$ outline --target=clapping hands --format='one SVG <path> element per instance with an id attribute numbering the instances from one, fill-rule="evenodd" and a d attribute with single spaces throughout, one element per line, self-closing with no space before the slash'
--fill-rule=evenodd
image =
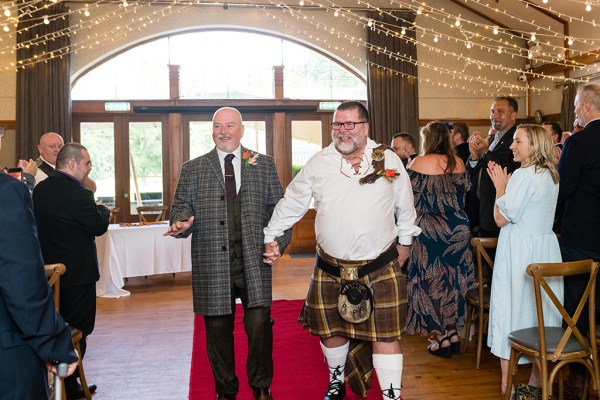
<path id="1" fill-rule="evenodd" d="M 497 193 L 499 192 L 503 194 L 507 185 L 507 183 L 511 175 L 507 173 L 507 168 L 500 165 L 490 160 L 487 167 L 487 172 L 493 183 L 496 189 Z"/>

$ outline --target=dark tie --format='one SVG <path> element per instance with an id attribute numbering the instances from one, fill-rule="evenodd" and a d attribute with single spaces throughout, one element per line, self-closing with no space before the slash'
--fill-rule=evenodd
<path id="1" fill-rule="evenodd" d="M 227 197 L 231 199 L 235 198 L 237 193 L 236 189 L 236 185 L 235 176 L 232 160 L 235 156 L 233 154 L 229 154 L 225 156 L 224 170 L 225 172 L 225 185 Z"/>

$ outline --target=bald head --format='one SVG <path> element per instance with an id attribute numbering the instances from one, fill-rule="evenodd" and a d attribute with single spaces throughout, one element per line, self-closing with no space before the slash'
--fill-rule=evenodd
<path id="1" fill-rule="evenodd" d="M 48 132 L 40 137 L 40 143 L 37 145 L 40 155 L 44 160 L 53 165 L 56 165 L 56 162 L 58 154 L 64 145 L 64 141 L 62 137 L 58 134 L 54 132 Z"/>

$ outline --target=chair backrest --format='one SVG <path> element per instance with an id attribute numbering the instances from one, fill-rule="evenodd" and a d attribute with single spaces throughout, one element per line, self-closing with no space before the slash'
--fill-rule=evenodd
<path id="1" fill-rule="evenodd" d="M 489 284 L 484 277 L 489 276 L 491 279 L 491 275 L 484 275 L 484 267 L 486 267 L 493 271 L 494 263 L 489 253 L 489 250 L 495 249 L 499 238 L 487 238 L 475 237 L 471 239 L 471 244 L 475 252 L 475 258 L 477 270 L 477 277 L 479 285 L 479 296 L 480 302 L 483 302 L 484 297 L 483 290 L 485 284 Z"/>
<path id="2" fill-rule="evenodd" d="M 161 221 L 166 219 L 166 213 L 169 209 L 169 207 L 165 205 L 161 205 L 159 206 L 139 206 L 136 208 L 137 210 L 140 222 L 151 222 L 146 219 L 146 216 L 151 215 L 156 218 L 152 221 Z"/>
<path id="3" fill-rule="evenodd" d="M 584 353 L 596 355 L 596 340 L 587 341 L 586 336 L 587 332 L 580 332 L 576 325 L 586 306 L 588 307 L 590 332 L 588 337 L 595 338 L 595 312 L 596 278 L 600 264 L 591 260 L 555 263 L 542 263 L 530 264 L 526 271 L 533 279 L 540 340 L 541 355 L 551 361 L 562 360 L 565 347 L 569 342 L 573 343 L 572 337 L 576 340 Z M 579 275 L 589 275 L 586 288 L 573 315 L 569 315 L 562 303 L 562 297 L 558 298 L 546 280 L 547 277 L 553 277 Z M 552 304 L 558 311 L 563 318 L 566 327 L 552 355 L 546 355 L 547 345 L 546 328 L 544 324 L 544 317 L 542 293 L 542 289 Z"/>
<path id="4" fill-rule="evenodd" d="M 52 289 L 57 310 L 59 310 L 60 296 L 60 276 L 66 272 L 66 268 L 64 264 L 57 263 L 55 264 L 45 264 L 44 267 L 47 279 L 49 284 Z"/>
<path id="5" fill-rule="evenodd" d="M 113 207 L 110 211 L 109 223 L 112 224 L 116 223 L 116 217 L 120 210 L 118 207 Z"/>

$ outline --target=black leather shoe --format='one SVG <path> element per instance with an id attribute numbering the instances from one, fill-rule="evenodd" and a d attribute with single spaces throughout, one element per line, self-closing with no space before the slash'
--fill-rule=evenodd
<path id="1" fill-rule="evenodd" d="M 85 398 L 85 394 L 83 388 L 79 384 L 77 390 L 71 392 L 71 391 L 67 392 L 66 395 L 67 400 L 77 400 L 83 398 Z M 98 389 L 96 384 L 92 384 L 87 386 L 90 393 L 91 394 L 96 393 L 94 392 Z"/>
<path id="2" fill-rule="evenodd" d="M 255 399 L 258 400 L 273 400 L 273 398 L 272 394 L 268 388 L 253 388 L 253 394 Z"/>
<path id="3" fill-rule="evenodd" d="M 219 394 L 218 396 L 217 394 L 216 400 L 236 400 L 236 395 L 229 395 Z"/>
<path id="4" fill-rule="evenodd" d="M 323 400 L 343 400 L 346 394 L 346 390 L 344 382 L 337 380 L 333 380 L 329 385 L 326 393 Z"/>

